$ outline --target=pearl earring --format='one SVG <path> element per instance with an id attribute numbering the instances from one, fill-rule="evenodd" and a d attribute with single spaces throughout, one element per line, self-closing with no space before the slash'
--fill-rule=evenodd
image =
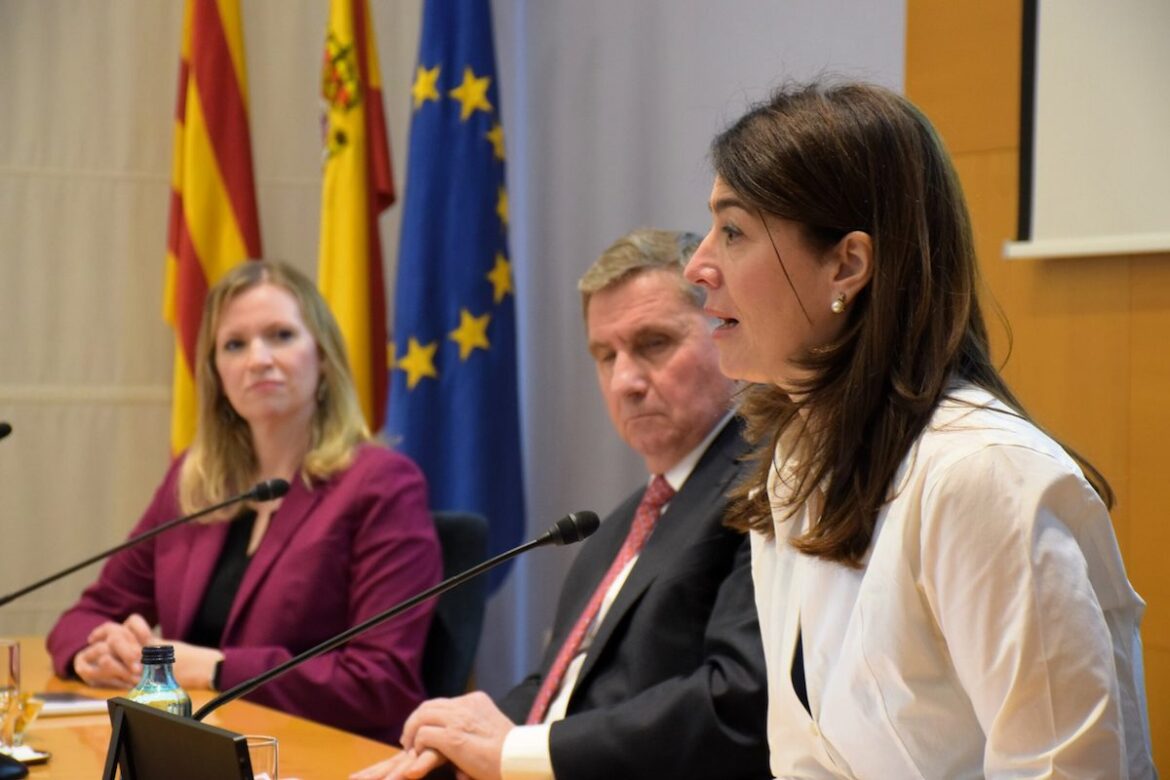
<path id="1" fill-rule="evenodd" d="M 833 313 L 840 314 L 844 312 L 845 308 L 846 297 L 844 293 L 840 293 L 833 301 L 830 308 Z"/>

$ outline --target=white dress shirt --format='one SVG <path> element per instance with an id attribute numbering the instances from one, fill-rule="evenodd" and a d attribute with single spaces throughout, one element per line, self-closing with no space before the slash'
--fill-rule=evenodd
<path id="1" fill-rule="evenodd" d="M 810 527 L 807 506 L 788 520 L 777 505 L 773 539 L 752 533 L 753 575 L 767 664 L 769 695 L 768 730 L 772 772 L 779 778 L 949 778 L 1016 777 L 1153 778 L 1138 625 L 1145 606 L 1127 579 L 1107 510 L 1070 457 L 1055 443 L 983 391 L 965 385 L 942 404 L 894 477 L 894 496 L 881 512 L 866 562 L 859 570 L 798 553 L 788 542 Z M 811 716 L 794 693 L 790 672 L 799 633 Z M 785 481 L 774 466 L 768 487 L 774 497 Z"/>
<path id="2" fill-rule="evenodd" d="M 514 727 L 505 739 L 501 757 L 501 780 L 555 780 L 549 748 L 549 732 L 552 723 L 565 717 L 570 697 L 575 687 L 593 638 L 639 557 L 635 555 L 616 577 L 608 589 L 597 614 L 591 623 L 577 653 L 569 663 L 559 690 L 550 703 L 544 721 L 538 725 Z M 704 440 L 663 476 L 677 494 L 708 447 L 733 416 L 729 414 L 712 429 Z M 660 510 L 660 514 L 666 511 L 669 503 Z"/>

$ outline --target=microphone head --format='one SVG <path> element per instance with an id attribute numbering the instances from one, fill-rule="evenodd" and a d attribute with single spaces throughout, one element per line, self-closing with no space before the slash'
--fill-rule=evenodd
<path id="1" fill-rule="evenodd" d="M 282 479 L 277 478 L 263 481 L 257 484 L 251 491 L 252 498 L 257 501 L 267 501 L 284 496 L 288 491 L 290 486 L 288 482 Z"/>
<path id="2" fill-rule="evenodd" d="M 0 439 L 3 439 L 9 435 L 12 431 L 12 427 L 9 423 L 5 422 L 0 422 Z"/>
<path id="3" fill-rule="evenodd" d="M 579 542 L 592 534 L 599 528 L 600 522 L 597 514 L 591 511 L 577 511 L 569 514 L 557 521 L 549 530 L 546 535 L 557 545 L 565 545 Z"/>

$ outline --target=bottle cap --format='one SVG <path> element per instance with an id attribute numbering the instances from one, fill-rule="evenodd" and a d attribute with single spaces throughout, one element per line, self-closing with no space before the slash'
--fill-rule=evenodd
<path id="1" fill-rule="evenodd" d="M 173 645 L 147 645 L 142 648 L 142 664 L 160 664 L 165 663 L 170 664 L 174 663 L 175 657 Z"/>

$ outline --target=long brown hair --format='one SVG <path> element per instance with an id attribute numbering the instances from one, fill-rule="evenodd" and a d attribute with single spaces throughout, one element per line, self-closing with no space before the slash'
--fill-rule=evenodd
<path id="1" fill-rule="evenodd" d="M 948 154 L 930 122 L 906 99 L 886 89 L 866 84 L 785 86 L 714 139 L 711 152 L 715 171 L 761 217 L 773 215 L 799 223 L 808 246 L 825 252 L 853 230 L 869 234 L 874 250 L 871 282 L 849 304 L 842 336 L 799 360 L 811 378 L 790 389 L 761 385 L 746 389 L 741 407 L 758 464 L 755 473 L 734 492 L 728 523 L 738 528 L 773 533 L 767 478 L 782 436 L 792 469 L 782 501 L 791 515 L 821 487 L 825 492 L 821 515 L 794 545 L 804 553 L 859 566 L 870 545 L 878 514 L 888 500 L 894 474 L 954 380 L 966 381 L 986 390 L 1023 418 L 1027 415 L 990 360 L 986 325 L 978 301 L 980 281 L 967 206 Z M 1112 491 L 1094 467 L 1077 457 L 1091 482 L 1109 505 Z"/>
<path id="2" fill-rule="evenodd" d="M 313 283 L 292 266 L 274 260 L 242 262 L 219 280 L 206 297 L 197 343 L 196 383 L 198 400 L 198 417 L 195 437 L 187 453 L 180 475 L 179 498 L 182 511 L 191 512 L 226 499 L 251 487 L 258 469 L 250 428 L 229 404 L 215 365 L 216 334 L 224 307 L 242 293 L 263 284 L 272 284 L 289 292 L 297 302 L 307 328 L 318 346 L 322 375 L 311 425 L 310 448 L 302 463 L 301 476 L 307 485 L 314 479 L 324 479 L 350 465 L 356 446 L 370 439 L 350 373 L 343 340 L 335 320 Z"/>

